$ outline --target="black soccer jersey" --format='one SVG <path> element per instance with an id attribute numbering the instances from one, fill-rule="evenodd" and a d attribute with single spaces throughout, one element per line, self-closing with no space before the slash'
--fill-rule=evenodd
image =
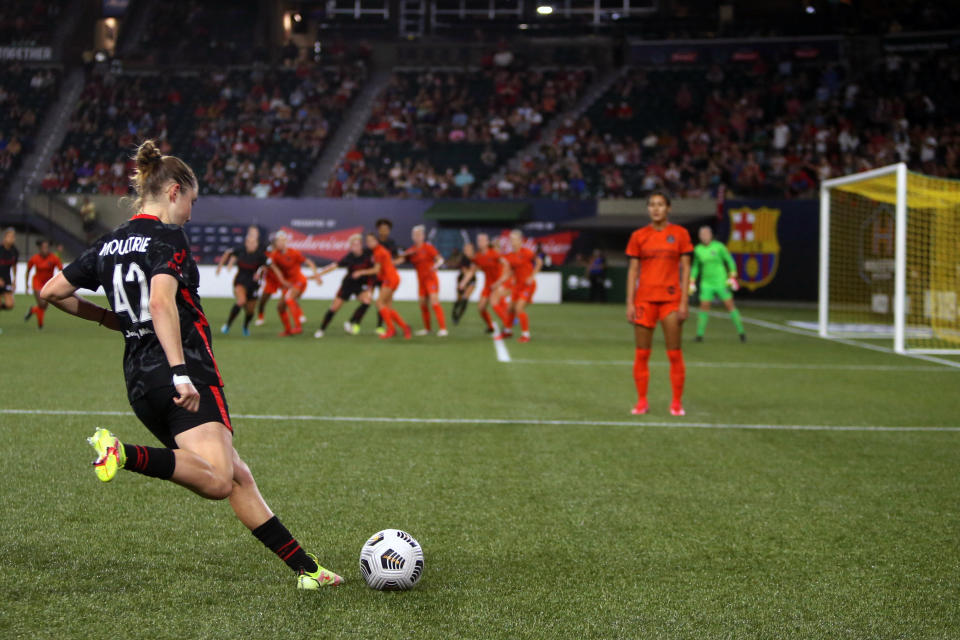
<path id="1" fill-rule="evenodd" d="M 15 244 L 8 248 L 0 245 L 0 278 L 3 282 L 0 286 L 6 286 L 10 285 L 19 257 L 19 253 Z"/>
<path id="2" fill-rule="evenodd" d="M 362 253 L 358 256 L 351 251 L 338 261 L 337 265 L 342 268 L 346 268 L 347 272 L 344 276 L 343 285 L 348 287 L 352 284 L 359 284 L 363 282 L 371 283 L 375 276 L 370 276 L 366 278 L 357 279 L 351 278 L 354 272 L 372 268 L 374 264 L 371 251 L 365 248 Z"/>
<path id="3" fill-rule="evenodd" d="M 380 241 L 380 244 L 389 251 L 392 257 L 396 258 L 399 254 L 399 249 L 397 244 L 392 238 L 388 238 L 388 239 L 384 241 Z"/>
<path id="4" fill-rule="evenodd" d="M 240 275 L 253 279 L 259 269 L 267 264 L 267 257 L 265 248 L 259 245 L 254 252 L 248 252 L 243 244 L 233 250 L 233 254 L 236 258 L 236 264 L 238 268 L 238 276 Z"/>
<path id="5" fill-rule="evenodd" d="M 102 284 L 113 311 L 117 314 L 125 340 L 124 371 L 130 402 L 134 401 L 153 389 L 171 385 L 172 373 L 165 354 L 155 333 L 149 307 L 150 284 L 152 277 L 161 274 L 173 276 L 179 284 L 176 300 L 184 354 L 189 375 L 195 384 L 223 386 L 212 351 L 210 326 L 203 313 L 198 294 L 199 270 L 190 252 L 188 239 L 179 226 L 163 224 L 158 218 L 141 214 L 99 239 L 76 260 L 64 269 L 63 274 L 73 286 L 95 290 Z"/>

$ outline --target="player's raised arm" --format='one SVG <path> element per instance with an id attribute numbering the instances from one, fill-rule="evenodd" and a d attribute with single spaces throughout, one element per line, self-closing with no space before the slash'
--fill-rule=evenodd
<path id="1" fill-rule="evenodd" d="M 95 322 L 110 329 L 117 331 L 121 330 L 119 319 L 113 311 L 95 304 L 75 294 L 78 287 L 74 286 L 65 276 L 63 270 L 45 284 L 40 293 L 40 297 L 65 312 L 80 318 Z"/>
<path id="2" fill-rule="evenodd" d="M 218 260 L 215 275 L 219 275 L 221 268 L 225 266 L 229 270 L 236 263 L 236 257 L 233 249 L 229 248 L 222 254 Z"/>

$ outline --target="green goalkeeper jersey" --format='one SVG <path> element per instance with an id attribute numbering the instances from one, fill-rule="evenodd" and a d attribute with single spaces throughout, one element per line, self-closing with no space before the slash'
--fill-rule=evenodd
<path id="1" fill-rule="evenodd" d="M 726 286 L 726 282 L 730 274 L 736 272 L 736 265 L 727 248 L 720 241 L 714 240 L 707 245 L 700 244 L 695 247 L 692 264 L 691 282 L 696 282 L 698 276 L 701 276 L 701 285 L 716 288 L 722 288 Z"/>

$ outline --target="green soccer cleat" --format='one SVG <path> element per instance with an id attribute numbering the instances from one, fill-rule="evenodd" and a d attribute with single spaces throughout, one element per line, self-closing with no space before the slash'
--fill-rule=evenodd
<path id="1" fill-rule="evenodd" d="M 386 328 L 381 326 L 382 327 L 377 327 L 376 331 L 374 332 L 379 336 L 383 336 L 387 333 L 387 329 Z"/>
<path id="2" fill-rule="evenodd" d="M 307 554 L 317 565 L 317 571 L 308 573 L 302 569 L 297 578 L 297 588 L 305 590 L 316 590 L 322 587 L 331 586 L 338 586 L 344 582 L 342 577 L 326 569 L 319 564 L 317 557 L 309 553 Z"/>
<path id="3" fill-rule="evenodd" d="M 97 477 L 103 482 L 109 482 L 114 478 L 118 470 L 124 467 L 126 459 L 124 447 L 117 437 L 106 429 L 100 428 L 86 441 L 97 451 L 98 457 L 92 464 Z"/>

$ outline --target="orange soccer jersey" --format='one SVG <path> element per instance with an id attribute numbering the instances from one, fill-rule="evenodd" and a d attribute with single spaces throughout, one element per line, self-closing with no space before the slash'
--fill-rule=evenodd
<path id="1" fill-rule="evenodd" d="M 62 270 L 63 266 L 59 257 L 52 253 L 49 253 L 45 256 L 38 253 L 30 258 L 27 265 L 27 269 L 34 268 L 35 272 L 33 280 L 33 285 L 34 289 L 39 290 L 48 281 L 52 278 L 56 269 Z"/>
<path id="2" fill-rule="evenodd" d="M 395 288 L 399 283 L 399 275 L 393 261 L 390 251 L 382 245 L 378 245 L 373 251 L 373 259 L 375 263 L 380 265 L 380 271 L 378 275 L 381 282 L 391 288 Z"/>
<path id="3" fill-rule="evenodd" d="M 286 280 L 292 282 L 304 278 L 300 266 L 306 260 L 302 253 L 295 249 L 291 248 L 286 248 L 283 252 L 277 251 L 271 252 L 268 256 L 281 272 Z"/>
<path id="4" fill-rule="evenodd" d="M 514 251 L 503 256 L 511 268 L 514 282 L 514 286 L 520 287 L 526 285 L 529 278 L 533 275 L 536 259 L 536 254 L 530 249 L 522 246 L 519 251 Z"/>
<path id="5" fill-rule="evenodd" d="M 435 260 L 439 253 L 433 245 L 427 242 L 425 242 L 418 247 L 414 246 L 407 250 L 404 255 L 411 265 L 415 267 L 419 280 L 422 282 L 436 277 L 436 273 L 434 267 Z"/>
<path id="6" fill-rule="evenodd" d="M 473 261 L 483 272 L 485 276 L 485 281 L 489 284 L 495 282 L 501 277 L 503 268 L 500 261 L 501 255 L 498 251 L 491 247 L 485 251 L 476 254 Z"/>
<path id="7" fill-rule="evenodd" d="M 634 301 L 660 302 L 677 301 L 681 299 L 679 268 L 681 255 L 693 253 L 693 248 L 688 231 L 680 225 L 668 224 L 661 230 L 655 230 L 651 224 L 638 229 L 631 235 L 626 251 L 627 257 L 640 259 L 640 271 Z"/>

